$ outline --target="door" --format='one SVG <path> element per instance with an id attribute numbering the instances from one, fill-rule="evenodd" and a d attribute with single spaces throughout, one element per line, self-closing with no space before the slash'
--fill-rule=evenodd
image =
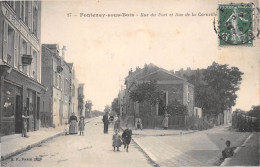
<path id="1" fill-rule="evenodd" d="M 25 116 L 29 116 L 29 98 L 26 98 L 26 111 L 27 109 L 26 113 L 27 115 Z M 28 133 L 30 128 L 29 127 L 29 119 L 27 119 L 27 131 Z"/>
<path id="2" fill-rule="evenodd" d="M 15 133 L 21 133 L 22 131 L 22 115 L 21 100 L 21 96 L 17 95 L 16 96 L 15 111 Z"/>

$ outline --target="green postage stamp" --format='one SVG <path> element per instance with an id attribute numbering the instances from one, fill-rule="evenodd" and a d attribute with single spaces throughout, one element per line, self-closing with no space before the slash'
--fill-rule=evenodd
<path id="1" fill-rule="evenodd" d="M 253 5 L 250 3 L 244 3 L 240 4 L 219 4 L 219 10 L 218 8 L 219 14 L 219 30 L 218 34 L 219 38 L 219 46 L 228 46 L 233 45 L 252 46 L 254 37 L 253 34 Z"/>

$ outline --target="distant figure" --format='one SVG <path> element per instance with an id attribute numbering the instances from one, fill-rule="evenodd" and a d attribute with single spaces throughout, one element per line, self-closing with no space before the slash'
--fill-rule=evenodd
<path id="1" fill-rule="evenodd" d="M 225 144 L 226 144 L 226 148 L 222 151 L 222 157 L 223 159 L 233 156 L 234 152 L 233 149 L 235 148 L 230 147 L 231 143 L 228 139 Z"/>
<path id="2" fill-rule="evenodd" d="M 141 118 L 137 118 L 137 122 L 136 125 L 137 129 L 141 129 L 142 131 L 142 127 Z"/>
<path id="3" fill-rule="evenodd" d="M 84 136 L 84 131 L 85 123 L 83 115 L 82 117 L 81 115 L 80 120 L 78 124 L 79 129 L 80 133 L 80 137 L 81 135 Z"/>
<path id="4" fill-rule="evenodd" d="M 168 112 L 165 112 L 163 122 L 162 120 L 162 125 L 163 129 L 167 130 L 168 128 L 168 120 L 169 114 L 166 113 Z"/>
<path id="5" fill-rule="evenodd" d="M 115 121 L 114 126 L 114 130 L 118 130 L 119 133 L 120 131 L 120 119 L 119 118 Z"/>
<path id="6" fill-rule="evenodd" d="M 114 123 L 114 116 L 112 114 L 109 118 L 110 123 L 113 125 Z"/>
<path id="7" fill-rule="evenodd" d="M 75 115 L 75 113 L 72 113 L 72 116 L 70 116 L 69 123 L 69 134 L 77 134 L 78 133 L 77 130 L 78 132 L 77 127 L 77 121 L 78 123 L 77 118 Z"/>
<path id="8" fill-rule="evenodd" d="M 108 126 L 109 122 L 108 117 L 108 112 L 106 112 L 105 115 L 104 115 L 102 120 L 104 124 L 104 133 L 108 133 Z"/>
<path id="9" fill-rule="evenodd" d="M 119 147 L 121 147 L 122 143 L 122 139 L 120 135 L 118 134 L 118 130 L 115 130 L 115 135 L 114 133 L 112 140 L 113 140 L 112 147 L 114 148 L 114 152 L 116 147 L 118 152 L 119 150 L 120 152 Z"/>
<path id="10" fill-rule="evenodd" d="M 131 141 L 132 132 L 131 128 L 130 130 L 128 125 L 127 123 L 126 128 L 123 133 L 122 136 L 123 140 L 124 148 L 126 148 L 126 152 L 128 152 L 129 145 Z"/>

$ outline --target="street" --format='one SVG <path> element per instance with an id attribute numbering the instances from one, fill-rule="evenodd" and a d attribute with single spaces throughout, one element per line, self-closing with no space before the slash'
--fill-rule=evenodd
<path id="1" fill-rule="evenodd" d="M 101 121 L 102 117 L 98 117 L 90 122 L 86 124 L 84 136 L 74 135 L 62 136 L 43 144 L 38 147 L 33 148 L 16 156 L 11 159 L 6 160 L 2 165 L 8 167 L 19 167 L 23 166 L 27 167 L 42 166 L 50 166 L 48 167 L 57 166 L 79 167 L 84 166 L 123 166 L 128 167 L 137 166 L 143 166 L 141 167 L 151 166 L 146 157 L 132 141 L 129 148 L 129 152 L 126 152 L 122 145 L 119 152 L 118 151 L 114 152 L 112 146 L 112 141 L 113 129 L 111 125 L 109 128 L 109 134 L 103 134 L 103 124 Z"/>

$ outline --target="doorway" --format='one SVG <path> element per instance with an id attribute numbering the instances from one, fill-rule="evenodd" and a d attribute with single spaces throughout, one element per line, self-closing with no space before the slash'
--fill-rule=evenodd
<path id="1" fill-rule="evenodd" d="M 22 115 L 21 100 L 21 96 L 17 95 L 16 94 L 15 109 L 15 133 L 22 133 Z"/>

